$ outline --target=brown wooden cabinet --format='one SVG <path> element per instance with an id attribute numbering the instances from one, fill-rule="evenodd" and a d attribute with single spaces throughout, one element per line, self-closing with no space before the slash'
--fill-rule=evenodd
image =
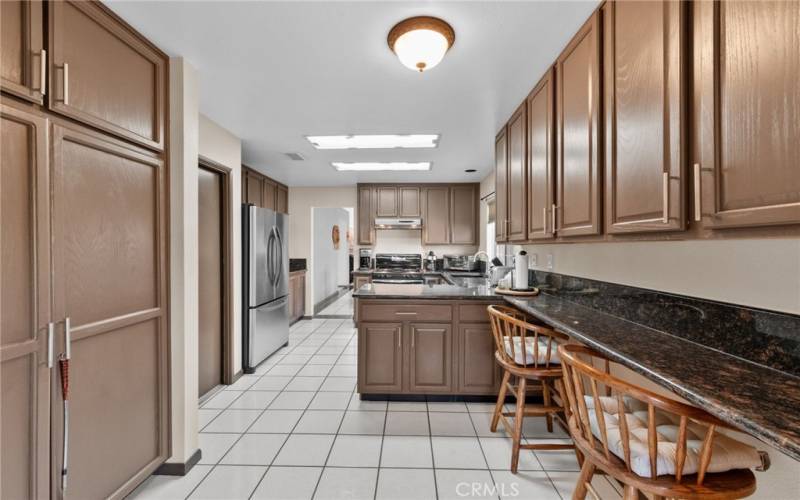
<path id="1" fill-rule="evenodd" d="M 527 98 L 527 132 L 528 136 L 527 147 L 527 236 L 529 240 L 553 239 L 554 235 L 552 219 L 552 207 L 554 203 L 556 154 L 554 109 L 555 97 L 555 68 L 550 68 Z"/>
<path id="2" fill-rule="evenodd" d="M 278 185 L 276 193 L 276 211 L 282 213 L 289 214 L 288 201 L 288 188 L 282 185 Z"/>
<path id="3" fill-rule="evenodd" d="M 294 323 L 300 319 L 305 315 L 305 290 L 306 270 L 290 272 L 289 277 L 289 297 L 288 295 L 290 323 Z"/>
<path id="4" fill-rule="evenodd" d="M 396 393 L 402 391 L 403 357 L 402 339 L 403 323 L 360 323 L 358 331 L 359 336 L 358 347 L 359 351 L 358 376 L 359 392 Z"/>
<path id="5" fill-rule="evenodd" d="M 457 386 L 458 392 L 473 394 L 495 394 L 499 384 L 498 370 L 494 357 L 494 344 L 490 323 L 463 323 L 459 325 L 459 346 L 458 350 L 459 364 Z"/>
<path id="6" fill-rule="evenodd" d="M 398 191 L 396 187 L 392 186 L 378 186 L 376 189 L 376 198 L 375 217 L 396 217 L 398 214 Z"/>
<path id="7" fill-rule="evenodd" d="M 137 143 L 160 150 L 164 147 L 166 105 L 165 98 L 167 60 L 151 45 L 96 2 L 72 1 L 47 2 L 50 29 L 49 46 L 49 85 L 48 102 L 51 110 Z"/>
<path id="8" fill-rule="evenodd" d="M 48 359 L 48 323 L 54 321 L 50 305 L 52 286 L 50 268 L 50 188 L 47 145 L 48 120 L 39 113 L 11 106 L 3 99 L 0 109 L 0 163 L 0 196 L 2 203 L 0 214 L 0 234 L 1 248 L 0 271 L 3 292 L 0 296 L 0 365 L 2 369 L 2 418 L 0 422 L 0 474 L 3 479 L 0 491 L 1 498 L 44 498 L 49 496 L 50 452 L 50 385 L 51 370 L 48 365 L 54 359 Z M 3 2 L 3 16 L 7 12 Z"/>
<path id="9" fill-rule="evenodd" d="M 478 243 L 478 233 L 477 229 L 478 219 L 478 185 L 474 184 L 466 184 L 462 185 L 453 185 L 450 189 L 449 225 L 450 233 L 449 244 L 474 245 Z"/>
<path id="10" fill-rule="evenodd" d="M 508 167 L 508 147 L 506 131 L 506 126 L 497 134 L 495 142 L 495 209 L 496 213 L 495 222 L 495 241 L 501 243 L 508 241 L 508 210 L 507 189 Z"/>
<path id="11" fill-rule="evenodd" d="M 409 343 L 409 365 L 408 374 L 410 391 L 421 393 L 434 393 L 443 392 L 448 393 L 453 391 L 452 376 L 452 328 L 450 324 L 427 323 L 409 323 L 406 330 Z"/>
<path id="12" fill-rule="evenodd" d="M 39 1 L 25 1 L 9 0 L 0 2 L 0 17 L 2 24 L 0 31 L 0 86 L 4 91 L 35 103 L 42 104 L 45 91 L 47 68 L 47 58 L 44 42 L 43 3 Z"/>
<path id="13" fill-rule="evenodd" d="M 420 188 L 416 186 L 401 186 L 397 188 L 398 192 L 399 205 L 398 212 L 399 217 L 421 217 L 421 211 Z"/>
<path id="14" fill-rule="evenodd" d="M 375 240 L 373 200 L 375 189 L 369 186 L 359 186 L 358 189 L 357 215 L 358 219 L 358 226 L 357 230 L 358 236 L 358 244 L 363 245 L 373 245 Z"/>
<path id="15" fill-rule="evenodd" d="M 450 189 L 446 185 L 433 187 L 425 187 L 422 192 L 423 196 L 423 219 L 422 240 L 423 244 L 429 245 L 450 243 Z"/>
<path id="16" fill-rule="evenodd" d="M 601 230 L 601 201 L 602 197 L 601 158 L 599 149 L 601 145 L 600 121 L 600 12 L 595 12 L 573 38 L 557 60 L 557 117 L 558 137 L 556 230 L 560 236 L 569 236 L 599 234 Z"/>
<path id="17" fill-rule="evenodd" d="M 507 125 L 507 160 L 506 207 L 508 220 L 507 225 L 507 240 L 513 242 L 524 241 L 527 237 L 527 183 L 526 179 L 527 161 L 527 116 L 525 103 L 522 103 L 512 116 Z"/>
<path id="18" fill-rule="evenodd" d="M 242 171 L 242 203 L 250 203 L 262 208 L 268 208 L 281 213 L 288 213 L 288 188 L 284 185 L 277 182 L 250 168 L 243 166 Z"/>
<path id="19" fill-rule="evenodd" d="M 800 41 L 797 35 L 800 22 L 800 2 L 693 2 L 695 25 L 695 72 L 698 87 L 695 115 L 699 117 L 699 154 L 693 165 L 693 220 L 712 228 L 759 226 L 800 223 L 800 140 Z"/>
<path id="20" fill-rule="evenodd" d="M 359 289 L 363 285 L 371 283 L 371 275 L 367 274 L 360 275 L 356 274 L 354 277 L 354 288 L 355 290 Z"/>
<path id="21" fill-rule="evenodd" d="M 684 192 L 685 166 L 687 151 L 685 138 L 688 122 L 685 115 L 685 21 L 686 3 L 665 0 L 648 2 L 628 1 L 607 2 L 603 7 L 605 150 L 605 215 L 607 233 L 619 233 L 681 230 L 685 228 Z"/>

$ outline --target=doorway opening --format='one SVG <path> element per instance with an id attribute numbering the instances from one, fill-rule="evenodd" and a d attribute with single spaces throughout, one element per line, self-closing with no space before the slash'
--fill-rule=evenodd
<path id="1" fill-rule="evenodd" d="M 312 211 L 311 238 L 312 251 L 311 266 L 314 313 L 314 317 L 348 317 L 352 315 L 352 300 L 351 291 L 354 260 L 353 252 L 354 214 L 354 207 L 313 207 Z"/>

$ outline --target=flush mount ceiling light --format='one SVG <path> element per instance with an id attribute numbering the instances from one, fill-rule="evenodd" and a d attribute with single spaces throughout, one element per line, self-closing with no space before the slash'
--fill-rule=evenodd
<path id="1" fill-rule="evenodd" d="M 395 25 L 389 33 L 387 41 L 390 48 L 398 57 L 403 65 L 413 70 L 421 72 L 428 70 L 436 66 L 443 58 L 445 54 L 453 44 L 455 39 L 455 34 L 451 26 L 446 22 L 438 18 L 426 16 L 419 16 L 406 19 Z"/>
<path id="2" fill-rule="evenodd" d="M 404 162 L 357 162 L 351 163 L 337 162 L 333 162 L 332 165 L 337 171 L 427 171 L 431 169 L 431 162 L 418 162 L 414 163 Z"/>
<path id="3" fill-rule="evenodd" d="M 307 140 L 317 149 L 378 149 L 401 148 L 434 148 L 438 146 L 439 134 L 413 134 L 405 135 L 389 134 L 387 135 L 345 135 L 323 136 L 306 136 Z"/>

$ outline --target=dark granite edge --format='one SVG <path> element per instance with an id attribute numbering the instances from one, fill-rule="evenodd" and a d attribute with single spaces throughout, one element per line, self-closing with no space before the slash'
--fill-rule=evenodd
<path id="1" fill-rule="evenodd" d="M 518 308 L 575 337 L 616 361 L 706 410 L 710 413 L 744 432 L 754 436 L 782 451 L 792 458 L 800 461 L 800 442 L 788 439 L 779 433 L 774 431 L 728 404 L 724 404 L 714 397 L 701 394 L 675 378 L 667 376 L 651 369 L 602 342 L 566 323 L 557 319 L 543 311 L 531 307 L 528 299 L 504 296 L 504 300 Z M 746 362 L 755 370 L 766 370 L 776 374 L 795 379 L 793 375 L 778 371 L 701 345 L 637 323 L 573 303 L 561 298 L 549 295 L 555 299 L 569 302 L 570 307 L 585 309 L 594 315 L 602 315 L 617 321 L 630 324 L 651 334 L 668 336 L 672 341 L 689 343 L 701 349 L 712 351 L 719 356 L 727 356 L 739 362 Z"/>

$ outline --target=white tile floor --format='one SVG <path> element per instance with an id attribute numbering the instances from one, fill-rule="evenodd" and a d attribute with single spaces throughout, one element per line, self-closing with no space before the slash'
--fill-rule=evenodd
<path id="1" fill-rule="evenodd" d="M 509 473 L 511 442 L 502 432 L 489 432 L 491 403 L 387 402 L 361 401 L 355 389 L 356 336 L 351 319 L 315 319 L 298 322 L 291 329 L 289 346 L 275 354 L 258 368 L 256 375 L 246 375 L 208 400 L 200 410 L 200 444 L 203 459 L 185 477 L 153 476 L 132 494 L 132 498 L 182 499 L 187 498 L 233 499 L 334 499 L 397 500 L 486 498 L 503 499 L 569 499 L 579 471 L 572 451 L 522 451 L 518 475 Z M 528 418 L 523 429 L 528 442 L 567 438 L 563 433 L 547 434 L 542 419 Z M 601 475 L 592 482 L 603 499 L 619 499 L 619 492 Z"/>
<path id="2" fill-rule="evenodd" d="M 353 306 L 354 304 L 352 296 L 352 292 L 348 292 L 340 297 L 317 314 L 317 316 L 334 316 L 351 317 L 353 314 Z"/>

